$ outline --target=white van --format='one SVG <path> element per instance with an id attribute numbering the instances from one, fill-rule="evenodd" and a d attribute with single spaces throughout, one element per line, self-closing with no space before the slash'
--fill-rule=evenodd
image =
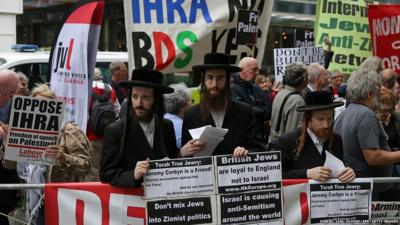
<path id="1" fill-rule="evenodd" d="M 30 79 L 29 84 L 29 88 L 32 88 L 36 83 L 40 83 L 44 82 L 49 81 L 48 75 L 49 65 L 48 65 L 50 53 L 49 51 L 31 51 L 27 52 L 0 52 L 0 70 L 7 69 L 13 70 L 17 72 L 21 71 Z M 109 74 L 108 67 L 111 62 L 116 61 L 122 61 L 126 63 L 128 62 L 128 52 L 97 52 L 97 58 L 96 67 L 100 68 L 105 79 L 108 80 L 110 79 Z"/>

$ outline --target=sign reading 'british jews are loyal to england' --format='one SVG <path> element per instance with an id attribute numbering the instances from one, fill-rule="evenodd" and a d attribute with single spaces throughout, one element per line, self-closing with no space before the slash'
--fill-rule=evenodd
<path id="1" fill-rule="evenodd" d="M 89 93 L 93 76 L 101 24 L 103 16 L 104 1 L 92 1 L 88 0 L 77 3 L 71 14 L 67 17 L 60 30 L 56 41 L 52 49 L 49 65 L 51 65 L 50 72 L 51 80 L 50 85 L 57 97 L 65 103 L 66 118 L 66 122 L 75 122 L 79 126 L 81 130 L 86 131 L 88 113 Z"/>
<path id="2" fill-rule="evenodd" d="M 209 52 L 222 52 L 231 55 L 231 62 L 237 64 L 242 57 L 253 55 L 253 45 L 237 45 L 236 38 L 236 28 L 239 9 L 258 11 L 258 24 L 257 43 L 254 48 L 256 58 L 260 62 L 263 57 L 272 8 L 273 1 L 256 0 L 252 1 L 242 0 L 208 0 L 154 1 L 124 0 L 125 18 L 129 56 L 129 68 L 149 67 L 165 72 L 191 71 L 192 66 L 203 62 L 203 56 Z"/>
<path id="3" fill-rule="evenodd" d="M 50 159 L 45 156 L 46 148 L 50 145 L 56 145 L 58 135 L 61 128 L 61 123 L 63 115 L 63 103 L 59 101 L 40 99 L 30 97 L 14 96 L 12 104 L 6 146 L 5 159 L 11 160 L 42 164 L 54 164 L 54 160 Z"/>
<path id="4" fill-rule="evenodd" d="M 373 53 L 375 55 L 381 57 L 385 68 L 391 68 L 400 74 L 400 9 L 400 5 L 369 5 L 368 10 L 368 15 L 369 19 Z"/>

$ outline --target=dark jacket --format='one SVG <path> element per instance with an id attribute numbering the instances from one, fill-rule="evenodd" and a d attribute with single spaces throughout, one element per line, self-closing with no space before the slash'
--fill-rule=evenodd
<path id="1" fill-rule="evenodd" d="M 304 148 L 301 152 L 300 156 L 296 159 L 294 152 L 297 148 L 297 140 L 301 134 L 301 129 L 287 133 L 279 137 L 276 148 L 282 152 L 282 158 L 283 178 L 286 179 L 303 178 L 307 178 L 307 169 L 309 169 L 320 166 L 323 166 L 325 162 L 322 157 L 315 145 L 312 141 L 310 137 L 307 132 L 307 139 Z M 339 159 L 343 160 L 343 146 L 342 141 L 340 135 L 334 134 L 333 142 L 331 147 L 328 151 Z M 327 148 L 324 144 L 325 149 L 327 150 Z"/>
<path id="2" fill-rule="evenodd" d="M 126 96 L 124 91 L 123 90 L 119 85 L 118 83 L 113 81 L 112 79 L 110 82 L 111 87 L 112 85 L 113 90 L 115 90 L 118 100 L 120 104 L 122 103 Z"/>
<path id="3" fill-rule="evenodd" d="M 244 103 L 231 101 L 230 107 L 226 111 L 222 127 L 229 130 L 222 141 L 217 146 L 213 153 L 215 155 L 233 154 L 234 149 L 239 146 L 243 147 L 251 151 L 264 150 L 255 137 L 255 126 L 256 126 L 254 117 L 250 107 Z M 211 115 L 204 121 L 202 121 L 200 113 L 200 105 L 195 105 L 189 109 L 185 114 L 183 122 L 182 135 L 182 146 L 192 139 L 188 130 L 208 125 L 215 127 L 215 123 Z"/>
<path id="4" fill-rule="evenodd" d="M 238 101 L 246 103 L 250 105 L 256 117 L 257 122 L 263 122 L 271 119 L 271 112 L 272 106 L 268 100 L 265 94 L 255 83 L 251 82 L 241 79 L 239 75 L 235 74 L 233 77 L 232 82 L 230 88 L 232 99 Z"/>
<path id="5" fill-rule="evenodd" d="M 17 190 L 0 190 L 0 212 L 6 214 L 13 210 L 17 202 L 17 198 L 16 196 Z M 0 162 L 0 184 L 15 184 L 19 183 L 19 181 L 16 170 L 11 170 L 7 169 L 3 166 L 2 162 Z M 0 121 L 8 125 L 10 115 L 11 107 L 11 100 L 9 103 L 1 108 Z M 0 225 L 8 225 L 8 218 L 4 216 L 0 216 Z M 0 137 L 1 151 L 0 155 L 4 155 L 4 150 L 3 141 Z M 0 156 L 0 161 L 4 160 Z"/>
<path id="6" fill-rule="evenodd" d="M 264 123 L 272 118 L 271 117 L 272 107 L 272 103 L 268 99 L 265 93 L 255 84 L 251 82 L 244 80 L 240 78 L 239 74 L 235 74 L 233 77 L 230 89 L 232 97 L 232 99 L 241 102 L 243 102 L 251 106 L 253 112 L 255 116 L 256 122 L 256 136 L 259 140 L 263 141 L 267 139 Z"/>
<path id="7" fill-rule="evenodd" d="M 162 136 L 165 148 L 165 153 L 161 150 L 162 140 L 155 135 L 153 149 L 151 148 L 139 123 L 131 119 L 126 134 L 124 149 L 121 150 L 121 138 L 123 135 L 124 120 L 119 120 L 106 127 L 103 139 L 102 155 L 100 165 L 100 177 L 101 181 L 117 186 L 126 187 L 139 187 L 143 180 L 135 181 L 134 178 L 134 170 L 137 162 L 148 159 L 154 160 L 161 159 L 168 156 L 170 158 L 176 158 L 178 154 L 178 151 L 176 147 L 175 135 L 173 125 L 171 121 L 163 119 L 162 124 Z M 156 128 L 155 134 L 160 131 Z"/>

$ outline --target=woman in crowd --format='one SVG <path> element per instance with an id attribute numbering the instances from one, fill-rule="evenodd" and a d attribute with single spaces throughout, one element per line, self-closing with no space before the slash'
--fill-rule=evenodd
<path id="1" fill-rule="evenodd" d="M 55 160 L 55 164 L 51 166 L 46 166 L 38 164 L 26 163 L 17 162 L 17 167 L 18 175 L 29 184 L 52 182 L 78 182 L 83 181 L 85 176 L 89 173 L 91 165 L 92 148 L 85 134 L 81 131 L 77 125 L 69 122 L 64 125 L 59 134 L 56 145 L 49 145 L 46 150 L 45 157 Z M 30 218 L 29 223 L 40 225 L 44 223 L 43 195 L 42 190 L 34 189 L 27 190 L 27 214 Z M 42 84 L 33 89 L 32 93 L 32 97 L 50 100 L 56 100 L 56 96 L 46 84 Z"/>
<path id="2" fill-rule="evenodd" d="M 266 76 L 262 75 L 258 75 L 255 80 L 255 83 L 266 93 L 267 97 L 268 100 L 272 103 L 277 93 L 281 90 L 282 86 L 279 81 L 275 80 L 275 77 L 272 75 L 268 75 Z"/>
<path id="3" fill-rule="evenodd" d="M 192 105 L 190 95 L 188 94 L 188 90 L 187 86 L 183 83 L 176 84 L 168 85 L 176 91 L 170 94 L 164 94 L 164 99 L 165 109 L 166 113 L 164 114 L 164 118 L 172 121 L 174 125 L 174 129 L 176 138 L 176 144 L 178 149 L 182 148 L 181 147 L 181 140 L 182 128 L 184 112 Z"/>
<path id="4" fill-rule="evenodd" d="M 395 111 L 396 101 L 390 90 L 386 89 L 382 89 L 380 97 L 380 108 L 377 113 L 378 117 L 381 122 L 388 137 L 388 144 L 392 151 L 400 149 L 400 112 Z"/>

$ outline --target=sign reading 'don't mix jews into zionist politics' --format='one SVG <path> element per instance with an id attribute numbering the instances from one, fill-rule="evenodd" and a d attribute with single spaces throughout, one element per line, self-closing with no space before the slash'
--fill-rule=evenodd
<path id="1" fill-rule="evenodd" d="M 126 30 L 130 69 L 143 67 L 154 68 L 163 72 L 170 72 L 191 71 L 192 65 L 202 64 L 204 55 L 209 52 L 222 52 L 231 55 L 231 63 L 237 64 L 243 56 L 255 56 L 260 63 L 263 57 L 272 8 L 273 1 L 255 0 L 251 1 L 243 0 L 206 0 L 154 1 L 124 0 Z M 239 9 L 258 11 L 257 45 L 237 45 L 236 36 L 238 13 Z"/>
<path id="2" fill-rule="evenodd" d="M 315 40 L 316 46 L 322 46 L 324 37 L 328 37 L 332 44 L 332 49 L 335 53 L 328 70 L 338 69 L 344 73 L 350 73 L 358 68 L 361 63 L 367 58 L 372 55 L 371 50 L 371 45 L 368 20 L 367 5 L 364 0 L 360 0 L 356 1 L 352 0 L 318 0 L 317 2 L 315 27 L 314 28 Z"/>

